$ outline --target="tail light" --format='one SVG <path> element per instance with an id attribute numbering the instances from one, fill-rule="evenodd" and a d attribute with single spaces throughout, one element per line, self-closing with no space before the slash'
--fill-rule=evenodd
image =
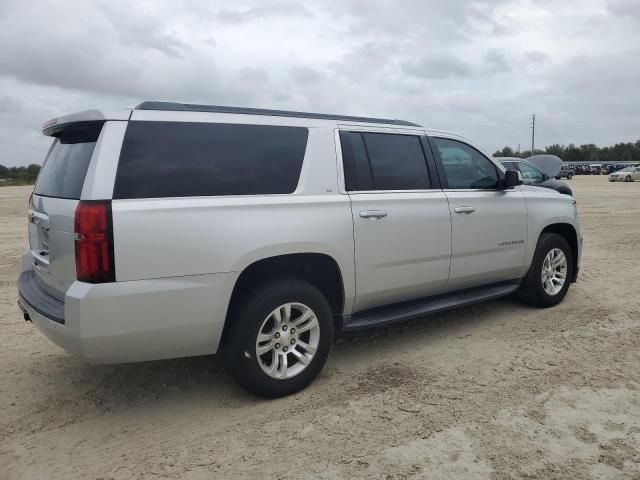
<path id="1" fill-rule="evenodd" d="M 32 206 L 34 191 L 33 189 L 29 196 L 28 203 L 28 207 L 30 208 Z"/>
<path id="2" fill-rule="evenodd" d="M 75 213 L 75 226 L 74 230 L 75 246 L 76 274 L 79 281 L 90 283 L 105 283 L 115 281 L 115 274 L 113 246 L 112 214 L 110 201 L 79 201 Z"/>

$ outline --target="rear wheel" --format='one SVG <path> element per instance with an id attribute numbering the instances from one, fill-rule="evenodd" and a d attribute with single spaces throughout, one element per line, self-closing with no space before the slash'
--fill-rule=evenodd
<path id="1" fill-rule="evenodd" d="M 231 329 L 223 346 L 223 356 L 226 369 L 237 382 L 247 390 L 259 396 L 275 398 L 292 394 L 304 388 L 315 379 L 325 364 L 333 344 L 334 330 L 333 316 L 327 300 L 319 290 L 309 283 L 294 279 L 276 281 L 245 295 L 246 301 L 230 319 Z"/>
<path id="2" fill-rule="evenodd" d="M 625 182 L 630 182 L 632 181 L 631 176 L 626 176 L 625 178 Z"/>
<path id="3" fill-rule="evenodd" d="M 527 303 L 533 306 L 544 308 L 553 306 L 561 302 L 566 295 L 574 272 L 573 257 L 571 249 L 566 239 L 560 235 L 551 233 L 545 233 L 540 237 L 530 269 L 518 292 L 519 297 Z"/>

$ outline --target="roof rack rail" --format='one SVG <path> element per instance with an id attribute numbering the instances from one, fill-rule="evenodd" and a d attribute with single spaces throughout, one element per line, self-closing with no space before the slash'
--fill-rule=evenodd
<path id="1" fill-rule="evenodd" d="M 136 110 L 190 111 L 191 112 L 202 112 L 223 113 L 272 116 L 303 118 L 347 121 L 386 124 L 408 126 L 421 127 L 421 125 L 402 120 L 364 117 L 339 115 L 313 113 L 290 111 L 224 106 L 190 104 L 154 101 L 145 101 L 135 107 Z"/>

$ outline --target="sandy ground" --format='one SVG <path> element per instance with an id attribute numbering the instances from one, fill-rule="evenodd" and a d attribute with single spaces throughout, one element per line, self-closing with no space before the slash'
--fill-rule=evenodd
<path id="1" fill-rule="evenodd" d="M 276 401 L 259 400 L 238 389 L 223 372 L 217 358 L 199 358 L 110 366 L 90 366 L 58 349 L 21 318 L 15 303 L 19 257 L 25 245 L 27 187 L 0 187 L 0 479 L 117 479 L 162 477 L 187 479 L 242 478 L 383 478 L 387 479 L 640 478 L 640 183 L 609 183 L 605 177 L 577 177 L 571 181 L 578 200 L 585 243 L 581 275 L 562 304 L 550 310 L 530 309 L 509 298 L 459 310 L 339 342 L 319 379 L 307 391 Z"/>

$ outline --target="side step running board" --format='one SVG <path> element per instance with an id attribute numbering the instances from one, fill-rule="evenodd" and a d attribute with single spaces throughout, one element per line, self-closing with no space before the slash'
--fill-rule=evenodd
<path id="1" fill-rule="evenodd" d="M 451 309 L 506 296 L 514 292 L 520 286 L 520 281 L 506 282 L 470 289 L 449 294 L 445 294 L 366 310 L 345 317 L 343 331 L 348 332 L 385 325 Z"/>

